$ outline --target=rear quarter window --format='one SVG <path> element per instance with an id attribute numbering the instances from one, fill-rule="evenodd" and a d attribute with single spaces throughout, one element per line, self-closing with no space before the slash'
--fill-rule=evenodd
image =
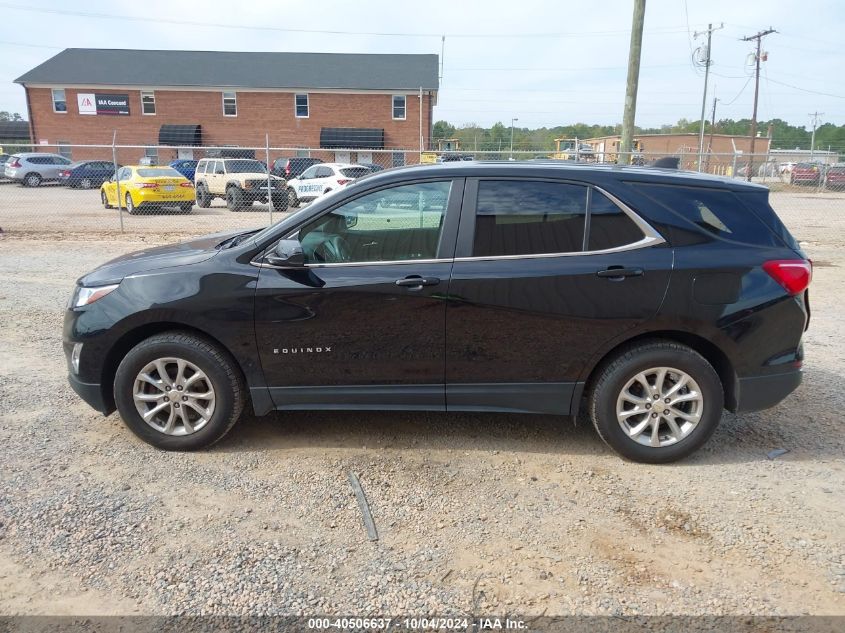
<path id="1" fill-rule="evenodd" d="M 701 231 L 726 240 L 762 246 L 784 246 L 776 232 L 753 211 L 742 200 L 735 192 L 723 189 L 699 187 L 693 187 L 647 183 L 629 183 L 635 190 L 694 225 Z"/>

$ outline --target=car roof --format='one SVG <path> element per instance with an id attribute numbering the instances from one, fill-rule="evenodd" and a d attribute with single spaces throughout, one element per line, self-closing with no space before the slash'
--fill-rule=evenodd
<path id="1" fill-rule="evenodd" d="M 368 176 L 367 181 L 400 179 L 443 176 L 456 177 L 515 177 L 577 178 L 590 181 L 613 180 L 636 181 L 693 186 L 716 186 L 733 189 L 752 190 L 768 190 L 764 185 L 691 171 L 643 166 L 586 163 L 549 159 L 536 159 L 523 161 L 449 161 L 444 163 L 418 164 L 386 169 Z"/>

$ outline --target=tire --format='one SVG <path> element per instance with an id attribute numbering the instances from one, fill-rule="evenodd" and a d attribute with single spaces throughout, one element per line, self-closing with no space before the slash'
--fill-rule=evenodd
<path id="1" fill-rule="evenodd" d="M 179 207 L 183 213 L 190 213 L 195 203 L 191 202 L 187 202 L 180 205 L 179 206 Z"/>
<path id="2" fill-rule="evenodd" d="M 206 187 L 203 183 L 199 183 L 196 188 L 196 201 L 197 205 L 201 208 L 207 208 L 210 206 L 212 199 Z"/>
<path id="3" fill-rule="evenodd" d="M 706 443 L 719 424 L 724 406 L 724 393 L 718 374 L 706 359 L 689 347 L 665 340 L 656 340 L 636 344 L 621 351 L 600 367 L 588 393 L 588 413 L 601 439 L 621 455 L 634 461 L 646 463 L 669 463 L 688 456 Z M 651 369 L 668 369 L 660 394 L 682 399 L 676 407 L 665 407 L 666 399 L 653 397 L 660 373 Z M 691 381 L 677 393 L 671 394 L 672 385 L 678 383 L 682 373 Z M 652 391 L 650 398 L 642 383 L 636 377 L 643 374 Z M 627 399 L 636 396 L 646 404 L 635 404 Z M 655 436 L 653 432 L 655 418 L 658 422 L 656 438 L 658 446 L 654 446 Z M 640 407 L 644 413 L 634 414 L 628 413 Z M 637 428 L 645 425 L 645 429 L 634 437 Z M 685 418 L 673 415 L 676 411 L 682 413 Z M 623 421 L 632 432 L 623 428 Z M 675 428 L 670 427 L 670 418 Z"/>
<path id="4" fill-rule="evenodd" d="M 82 178 L 79 182 L 79 186 L 84 189 L 91 189 L 93 186 L 93 181 L 89 178 Z"/>
<path id="5" fill-rule="evenodd" d="M 107 197 L 104 191 L 101 190 L 101 202 L 104 208 L 107 209 L 111 209 L 114 207 L 108 203 Z"/>
<path id="6" fill-rule="evenodd" d="M 299 206 L 299 201 L 296 194 L 295 190 L 291 187 L 287 188 L 288 199 L 288 203 L 287 208 L 295 208 Z"/>
<path id="7" fill-rule="evenodd" d="M 115 375 L 114 388 L 115 403 L 124 422 L 134 434 L 149 444 L 164 450 L 187 451 L 208 447 L 222 438 L 234 425 L 241 415 L 245 401 L 244 382 L 234 360 L 223 350 L 206 339 L 186 332 L 166 332 L 151 337 L 136 345 L 122 360 Z M 146 381 L 139 380 L 139 374 L 144 373 L 154 381 L 163 382 L 159 370 L 151 369 L 161 359 L 168 378 L 166 384 L 174 386 L 166 391 Z M 185 364 L 184 376 L 190 380 L 194 367 L 204 374 L 200 379 L 188 384 L 177 392 L 179 360 Z M 190 399 L 199 409 L 182 404 L 193 388 L 211 395 L 211 399 Z M 149 424 L 141 415 L 138 408 L 149 410 L 156 407 L 163 409 L 151 416 Z M 183 422 L 183 415 L 190 416 L 190 427 Z M 136 403 L 135 392 L 147 399 Z M 170 418 L 174 421 L 170 432 L 166 432 Z M 198 410 L 205 410 L 208 416 L 204 419 Z"/>
<path id="8" fill-rule="evenodd" d="M 288 195 L 276 195 L 272 197 L 273 206 L 274 210 L 278 212 L 283 212 L 287 211 L 289 203 Z"/>
<path id="9" fill-rule="evenodd" d="M 36 173 L 28 173 L 24 178 L 22 182 L 25 187 L 37 187 L 41 185 L 42 179 L 40 175 Z"/>
<path id="10" fill-rule="evenodd" d="M 125 206 L 129 214 L 133 215 L 139 212 L 139 209 L 135 205 L 130 193 L 127 192 L 125 195 Z"/>
<path id="11" fill-rule="evenodd" d="M 231 186 L 226 191 L 226 198 L 227 208 L 231 211 L 237 211 L 243 208 L 245 204 L 244 196 L 242 191 L 239 187 Z"/>

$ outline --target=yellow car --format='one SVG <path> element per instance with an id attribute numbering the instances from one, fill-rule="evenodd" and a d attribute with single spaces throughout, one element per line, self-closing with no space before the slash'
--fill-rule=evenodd
<path id="1" fill-rule="evenodd" d="M 120 191 L 121 207 L 125 207 L 130 214 L 134 214 L 143 209 L 159 209 L 165 207 L 176 207 L 187 213 L 192 209 L 195 199 L 195 191 L 192 183 L 173 168 L 165 166 L 126 166 L 118 169 L 117 174 L 104 183 L 101 188 L 101 200 L 104 207 L 110 209 L 118 205 L 118 184 Z"/>

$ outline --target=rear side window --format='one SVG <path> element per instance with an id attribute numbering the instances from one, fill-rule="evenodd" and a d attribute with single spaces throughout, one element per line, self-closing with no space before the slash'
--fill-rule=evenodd
<path id="1" fill-rule="evenodd" d="M 597 251 L 621 247 L 637 242 L 645 236 L 635 222 L 604 194 L 594 189 L 591 193 L 587 251 Z"/>
<path id="2" fill-rule="evenodd" d="M 760 218 L 746 206 L 734 192 L 720 189 L 641 183 L 631 183 L 634 188 L 662 206 L 678 214 L 705 232 L 728 240 L 758 245 L 773 246 L 783 246 L 776 236 Z"/>
<path id="3" fill-rule="evenodd" d="M 479 182 L 473 255 L 478 257 L 572 252 L 582 250 L 587 203 L 587 187 L 573 184 L 531 181 L 483 181 Z"/>

